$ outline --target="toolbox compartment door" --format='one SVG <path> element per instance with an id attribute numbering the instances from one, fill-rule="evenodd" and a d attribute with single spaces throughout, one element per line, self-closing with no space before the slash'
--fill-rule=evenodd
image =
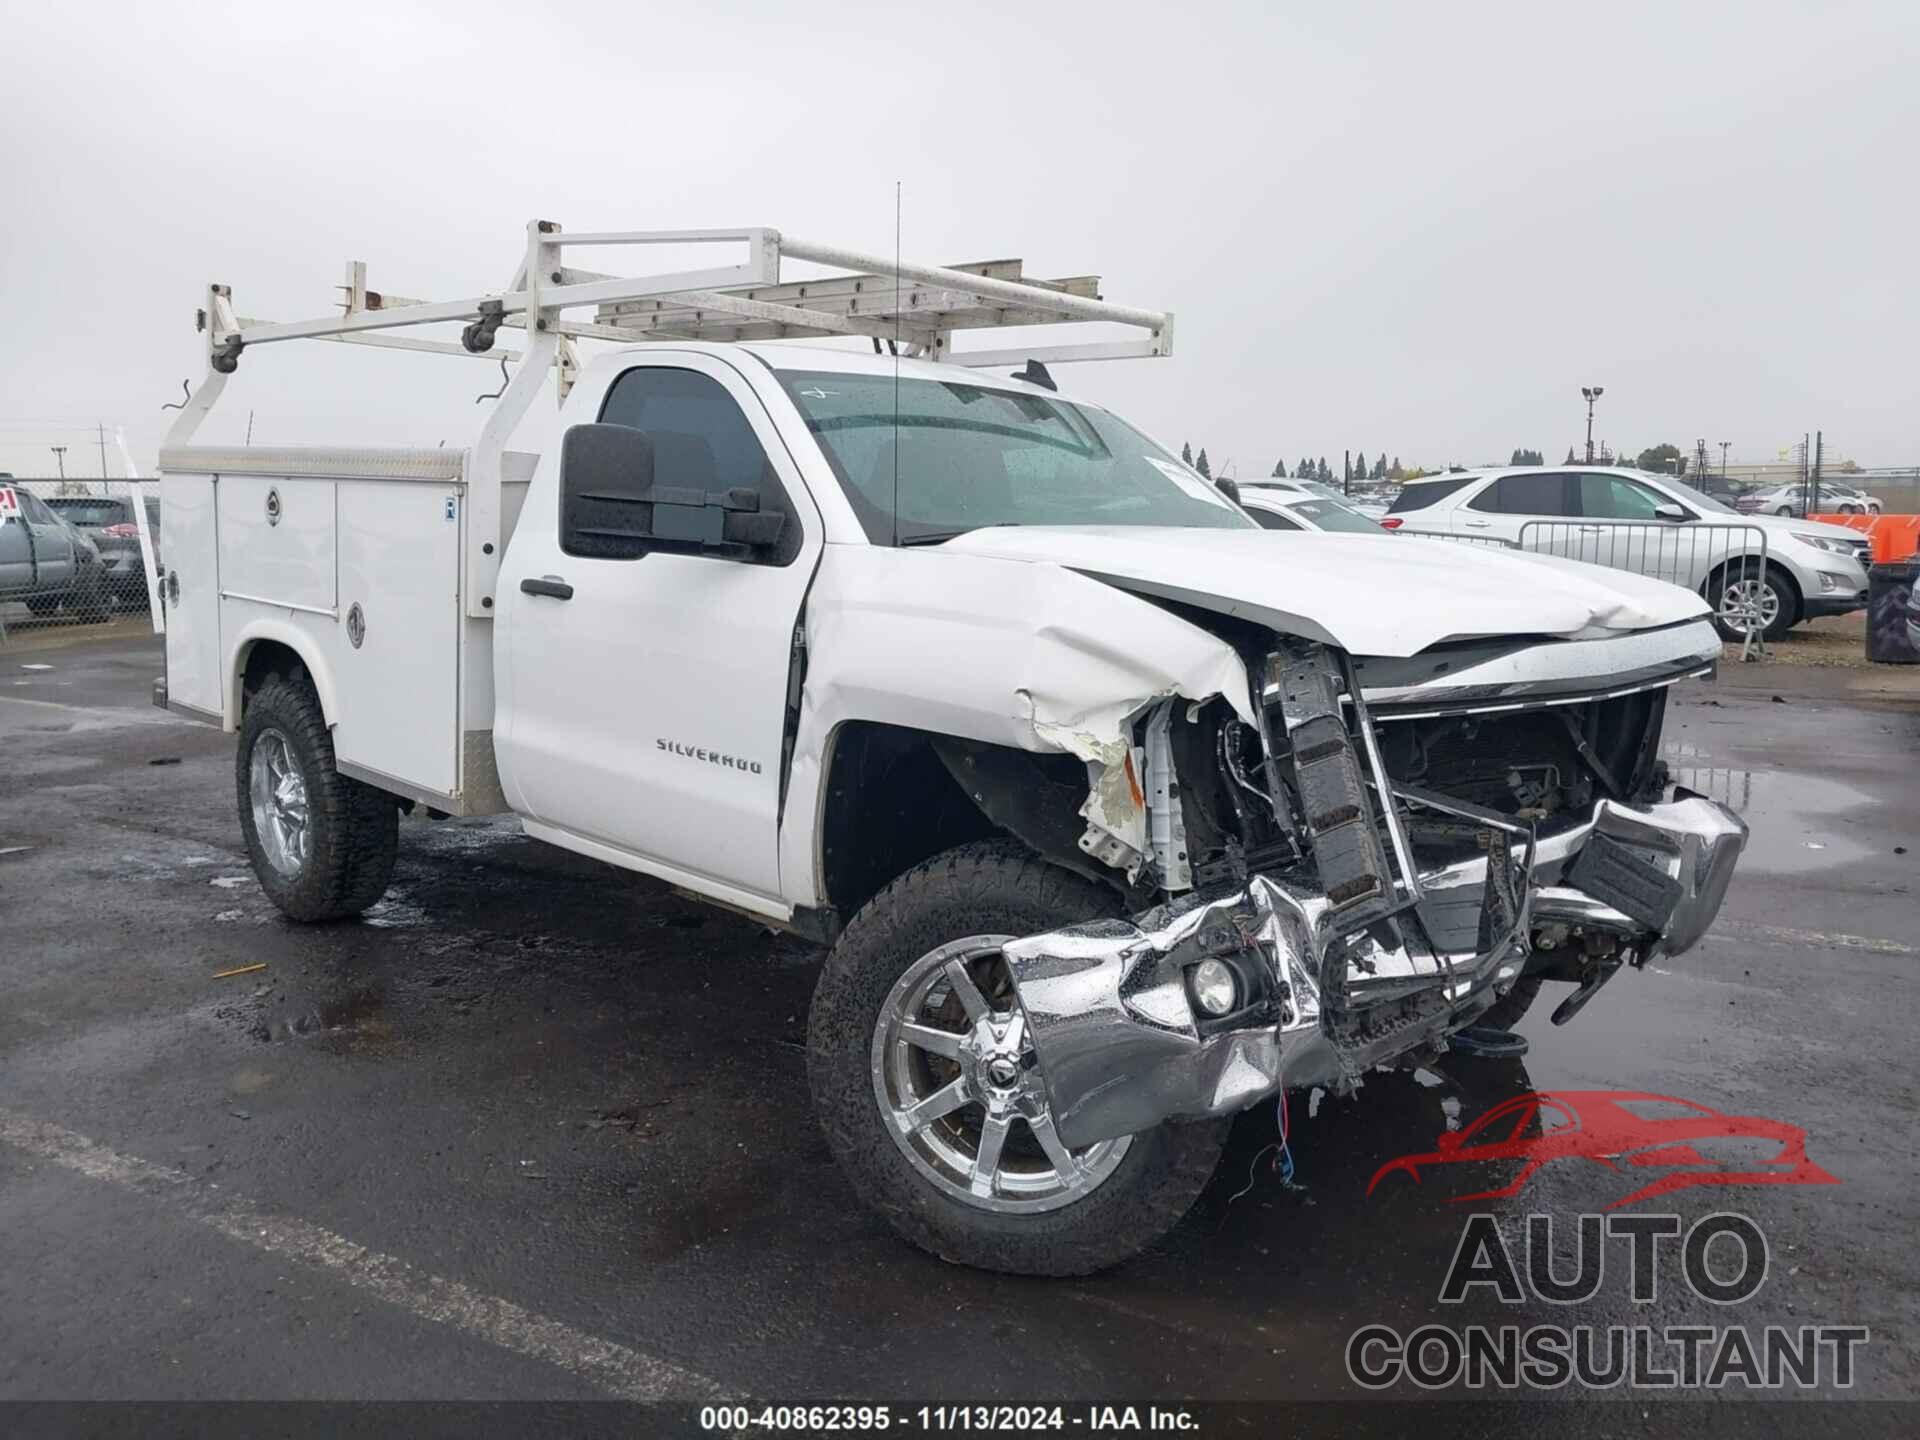
<path id="1" fill-rule="evenodd" d="M 462 497 L 458 484 L 399 480 L 338 481 L 339 620 L 335 642 L 338 707 L 333 738 L 338 761 L 399 792 L 450 795 L 458 789 L 460 622 L 459 568 Z"/>
<path id="2" fill-rule="evenodd" d="M 209 474 L 167 474 L 163 478 L 162 536 L 160 550 L 165 562 L 160 587 L 166 618 L 165 642 L 168 703 L 223 718 L 225 707 L 221 643 L 216 499 L 219 481 Z"/>

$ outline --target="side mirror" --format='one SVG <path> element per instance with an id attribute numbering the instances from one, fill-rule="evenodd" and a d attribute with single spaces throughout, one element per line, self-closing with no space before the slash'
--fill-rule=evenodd
<path id="1" fill-rule="evenodd" d="M 1677 504 L 1665 503 L 1656 506 L 1654 512 L 1655 518 L 1666 521 L 1685 521 L 1690 518 L 1687 511 Z"/>
<path id="2" fill-rule="evenodd" d="M 786 515 L 761 512 L 759 492 L 743 486 L 713 492 L 695 485 L 663 486 L 655 485 L 656 438 L 627 426 L 595 423 L 570 426 L 562 440 L 560 540 L 563 553 L 593 558 L 636 559 L 656 549 L 686 553 L 726 549 L 767 550 L 777 545 L 785 529 Z M 700 481 L 715 477 L 712 451 L 695 435 L 661 436 L 671 453 L 677 478 Z"/>
<path id="3" fill-rule="evenodd" d="M 1217 488 L 1230 500 L 1237 505 L 1241 502 L 1240 490 L 1236 482 L 1229 478 L 1222 478 L 1216 481 Z"/>

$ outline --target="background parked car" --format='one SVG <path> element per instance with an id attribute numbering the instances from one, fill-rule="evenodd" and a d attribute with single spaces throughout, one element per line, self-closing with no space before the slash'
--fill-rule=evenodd
<path id="1" fill-rule="evenodd" d="M 1739 638 L 1755 615 L 1768 639 L 1776 639 L 1801 620 L 1861 610 L 1866 602 L 1867 538 L 1842 526 L 1736 511 L 1667 477 L 1607 467 L 1528 468 L 1456 471 L 1407 482 L 1383 524 L 1392 530 L 1486 538 L 1666 579 L 1702 594 L 1714 608 L 1723 636 Z M 1758 566 L 1759 543 L 1739 530 L 1713 530 L 1714 525 L 1752 526 L 1766 534 L 1766 562 Z M 1640 522 L 1626 528 L 1605 522 Z"/>
<path id="2" fill-rule="evenodd" d="M 34 616 L 49 616 L 64 607 L 82 619 L 104 619 L 110 607 L 105 568 L 95 543 L 45 505 L 39 497 L 18 486 L 0 486 L 0 601 L 23 601 Z"/>
<path id="3" fill-rule="evenodd" d="M 1811 486 L 1796 482 L 1767 489 L 1751 491 L 1734 501 L 1735 508 L 1744 514 L 1765 514 L 1784 517 L 1805 517 Z M 1880 500 L 1853 487 L 1822 479 L 1818 492 L 1819 511 L 1830 513 L 1882 514 L 1883 506 Z"/>
<path id="4" fill-rule="evenodd" d="M 1385 503 L 1364 494 L 1345 495 L 1339 487 L 1317 481 L 1274 477 L 1265 479 L 1243 482 L 1242 491 L 1259 491 L 1275 497 L 1315 498 L 1335 501 L 1349 509 L 1375 518 L 1386 513 Z"/>
<path id="5" fill-rule="evenodd" d="M 1249 484 L 1240 487 L 1240 503 L 1263 528 L 1274 530 L 1312 530 L 1349 533 L 1364 533 L 1384 536 L 1390 533 L 1382 528 L 1375 519 L 1346 504 L 1342 500 L 1275 486 Z"/>
<path id="6" fill-rule="evenodd" d="M 132 499 L 121 497 L 95 496 L 57 496 L 44 499 L 48 508 L 93 540 L 99 552 L 109 592 L 116 602 L 144 609 L 150 602 Z M 160 528 L 158 499 L 148 498 L 145 502 L 148 530 L 158 565 Z"/>

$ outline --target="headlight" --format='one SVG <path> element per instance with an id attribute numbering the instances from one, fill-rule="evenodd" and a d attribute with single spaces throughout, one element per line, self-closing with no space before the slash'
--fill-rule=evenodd
<path id="1" fill-rule="evenodd" d="M 1833 553 L 1853 555 L 1855 547 L 1851 541 L 1803 532 L 1791 532 L 1793 538 L 1812 547 Z"/>
<path id="2" fill-rule="evenodd" d="M 1231 1013 L 1237 1002 L 1237 983 L 1232 969 L 1218 959 L 1209 958 L 1200 962 L 1192 971 L 1192 988 L 1196 1001 L 1208 1015 L 1218 1017 Z"/>

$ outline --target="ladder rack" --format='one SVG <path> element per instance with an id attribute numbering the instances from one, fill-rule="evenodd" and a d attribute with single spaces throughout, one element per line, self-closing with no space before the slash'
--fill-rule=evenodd
<path id="1" fill-rule="evenodd" d="M 1043 280 L 1026 278 L 1019 259 L 941 266 L 906 262 L 789 237 L 772 228 L 565 233 L 552 221 L 529 222 L 523 252 L 505 291 L 446 301 L 409 299 L 368 289 L 365 264 L 349 263 L 341 312 L 308 321 L 268 322 L 238 315 L 228 286 L 210 285 L 198 324 L 206 338 L 208 372 L 164 439 L 166 450 L 186 448 L 248 349 L 302 338 L 521 363 L 503 389 L 466 459 L 468 615 L 487 619 L 498 565 L 499 491 L 504 446 L 552 369 L 561 401 L 579 372 L 575 341 L 739 341 L 851 336 L 894 342 L 905 355 L 973 367 L 1155 357 L 1172 352 L 1173 315 L 1105 302 L 1095 275 Z M 565 265 L 565 248 L 711 247 L 745 250 L 744 261 L 705 269 L 628 277 Z M 954 351 L 954 331 L 1087 324 L 1120 325 L 1140 333 L 1128 339 Z M 814 279 L 784 279 L 783 260 L 803 261 L 842 273 Z M 457 342 L 394 332 L 445 323 L 464 326 Z M 525 333 L 523 351 L 495 349 L 502 328 Z M 564 312 L 592 309 L 591 319 L 567 319 Z"/>

